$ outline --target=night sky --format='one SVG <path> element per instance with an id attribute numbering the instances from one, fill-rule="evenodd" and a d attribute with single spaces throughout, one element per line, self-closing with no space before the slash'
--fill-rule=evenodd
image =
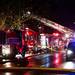
<path id="1" fill-rule="evenodd" d="M 28 10 L 34 13 L 35 14 L 39 15 L 43 17 L 45 17 L 51 20 L 60 24 L 64 26 L 66 26 L 72 29 L 74 29 L 75 27 L 75 1 L 73 0 L 0 0 L 0 12 L 4 11 L 8 11 L 9 9 L 9 11 L 15 8 L 15 9 L 18 13 L 18 10 L 24 10 L 28 11 Z"/>

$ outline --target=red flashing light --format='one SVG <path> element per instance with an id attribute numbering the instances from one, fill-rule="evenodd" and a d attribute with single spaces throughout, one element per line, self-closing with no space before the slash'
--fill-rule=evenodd
<path id="1" fill-rule="evenodd" d="M 34 41 L 28 41 L 27 44 L 30 45 L 34 45 Z"/>
<path id="2" fill-rule="evenodd" d="M 32 32 L 31 31 L 27 31 L 26 34 L 28 35 L 32 35 Z"/>
<path id="3" fill-rule="evenodd" d="M 59 36 L 59 33 L 53 33 L 53 36 Z"/>

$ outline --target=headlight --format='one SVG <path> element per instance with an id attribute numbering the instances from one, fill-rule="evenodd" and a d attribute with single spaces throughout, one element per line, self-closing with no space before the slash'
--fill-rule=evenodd
<path id="1" fill-rule="evenodd" d="M 67 53 L 67 55 L 72 55 L 73 53 L 73 51 L 72 50 L 68 50 Z"/>
<path id="2" fill-rule="evenodd" d="M 15 57 L 19 59 L 23 57 L 22 56 L 21 54 L 17 54 Z"/>
<path id="3" fill-rule="evenodd" d="M 74 62 L 67 62 L 63 64 L 62 67 L 62 68 L 67 69 L 75 69 L 75 65 Z"/>

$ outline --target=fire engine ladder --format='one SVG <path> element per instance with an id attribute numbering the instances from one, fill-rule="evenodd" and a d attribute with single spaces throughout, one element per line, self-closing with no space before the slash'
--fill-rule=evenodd
<path id="1" fill-rule="evenodd" d="M 31 15 L 31 17 L 43 23 L 45 23 L 43 24 L 49 27 L 51 27 L 55 29 L 64 34 L 66 34 L 70 35 L 74 33 L 74 31 L 68 28 L 56 23 L 45 18 L 39 17 L 40 16 Z"/>

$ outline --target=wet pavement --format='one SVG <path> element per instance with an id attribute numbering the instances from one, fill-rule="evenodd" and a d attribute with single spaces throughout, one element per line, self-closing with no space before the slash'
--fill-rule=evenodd
<path id="1" fill-rule="evenodd" d="M 49 54 L 45 54 L 41 55 L 38 55 L 31 57 L 28 58 L 29 64 L 26 66 L 33 67 L 50 67 L 52 62 L 51 61 L 51 55 Z"/>
<path id="2" fill-rule="evenodd" d="M 38 68 L 66 68 L 66 69 L 74 69 L 75 68 L 75 63 L 70 61 L 70 62 L 64 62 L 64 61 L 60 61 L 60 60 L 63 60 L 63 58 L 60 57 L 60 58 L 58 58 L 60 56 L 56 55 L 56 57 L 50 54 L 35 55 L 28 57 L 28 61 L 30 62 L 28 64 L 27 66 L 23 66 L 23 67 L 30 67 L 33 68 L 33 67 L 35 68 L 38 67 Z M 17 70 L 11 72 L 6 72 L 4 71 L 2 72 L 1 70 L 0 75 L 75 75 L 75 73 L 61 74 L 60 73 L 57 73 L 58 74 L 52 73 L 49 71 L 46 72 L 46 71 L 41 71 L 41 70 L 31 70 L 31 71 L 30 70 L 23 70 L 23 71 L 19 71 L 19 70 L 17 71 Z M 9 62 L 4 64 L 0 64 L 0 67 L 11 67 L 12 68 L 12 67 L 16 67 L 16 65 L 14 64 L 14 62 L 13 63 Z M 68 65 L 68 68 L 67 68 L 66 64 Z M 58 61 L 60 61 L 59 63 Z M 20 67 L 17 67 L 20 68 Z M 70 65 L 71 65 L 71 66 Z M 70 67 L 69 66 L 70 66 Z"/>

